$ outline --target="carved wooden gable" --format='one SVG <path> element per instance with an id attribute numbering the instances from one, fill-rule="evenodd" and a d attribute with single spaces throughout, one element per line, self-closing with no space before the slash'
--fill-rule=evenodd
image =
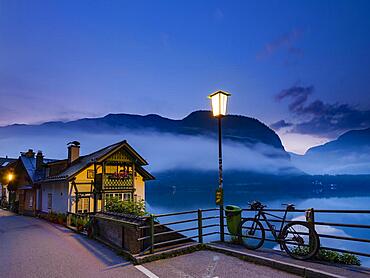
<path id="1" fill-rule="evenodd" d="M 107 162 L 133 162 L 133 161 L 130 155 L 122 148 L 121 148 L 106 159 Z"/>

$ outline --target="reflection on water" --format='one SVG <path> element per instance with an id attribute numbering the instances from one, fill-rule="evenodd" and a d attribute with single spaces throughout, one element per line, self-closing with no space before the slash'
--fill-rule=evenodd
<path id="1" fill-rule="evenodd" d="M 368 187 L 363 190 L 352 191 L 346 190 L 343 192 L 336 190 L 322 191 L 302 189 L 300 190 L 288 190 L 283 187 L 278 187 L 264 191 L 263 188 L 250 186 L 246 189 L 245 187 L 234 186 L 225 186 L 225 204 L 233 204 L 246 208 L 248 203 L 254 200 L 259 200 L 271 208 L 282 208 L 281 203 L 294 203 L 298 209 L 312 208 L 319 209 L 340 209 L 349 210 L 360 209 L 365 210 L 370 209 L 370 196 Z M 148 210 L 153 213 L 161 213 L 190 210 L 201 208 L 214 208 L 214 190 L 197 187 L 155 186 L 148 186 L 147 195 Z M 323 213 L 315 213 L 315 220 L 322 222 L 360 224 L 370 225 L 370 214 L 345 214 Z M 318 233 L 325 234 L 369 239 L 369 229 L 338 227 L 326 225 L 326 226 L 316 226 Z M 370 253 L 370 244 L 350 241 L 321 238 L 321 242 L 322 246 L 329 246 L 334 248 L 347 249 L 353 250 L 365 253 Z M 289 219 L 304 219 L 304 213 L 290 213 Z M 370 258 L 361 257 L 363 265 L 370 266 Z M 190 224 L 182 224 L 173 228 L 179 229 L 188 228 Z M 267 241 L 263 247 L 274 248 L 275 244 Z M 171 222 L 172 218 L 168 217 L 163 219 L 160 219 L 161 223 Z M 196 214 L 180 217 L 184 219 L 196 218 Z M 206 232 L 217 231 L 218 228 L 211 228 Z M 187 235 L 195 235 L 196 231 L 189 231 Z M 207 239 L 210 240 L 217 240 L 217 235 Z M 210 212 L 206 216 L 218 214 L 216 212 Z M 205 224 L 211 224 L 216 222 L 209 221 Z M 175 220 L 180 220 L 178 215 Z"/>

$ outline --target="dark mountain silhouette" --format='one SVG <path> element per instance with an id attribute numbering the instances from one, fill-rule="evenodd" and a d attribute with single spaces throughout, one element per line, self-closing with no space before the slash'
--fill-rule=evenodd
<path id="1" fill-rule="evenodd" d="M 349 131 L 340 136 L 336 139 L 325 144 L 311 148 L 303 156 L 291 155 L 291 158 L 294 164 L 301 169 L 310 173 L 331 174 L 365 174 L 370 173 L 370 128 L 360 130 L 355 130 Z"/>
<path id="2" fill-rule="evenodd" d="M 352 130 L 347 132 L 340 136 L 335 140 L 329 142 L 320 146 L 310 148 L 305 155 L 312 155 L 320 153 L 320 154 L 336 152 L 339 153 L 354 153 L 361 152 L 364 150 L 370 150 L 370 128 L 360 130 Z"/>
<path id="3" fill-rule="evenodd" d="M 0 127 L 0 138 L 8 137 L 12 135 L 25 136 L 34 134 L 38 135 L 63 132 L 68 131 L 74 131 L 90 133 L 118 133 L 123 130 L 138 131 L 152 131 L 168 133 L 179 135 L 199 135 L 213 137 L 217 137 L 217 121 L 211 116 L 211 112 L 207 111 L 196 111 L 181 120 L 175 120 L 166 118 L 152 114 L 144 116 L 128 114 L 109 114 L 104 117 L 98 118 L 88 118 L 65 122 L 48 122 L 38 125 L 29 125 L 19 124 L 2 127 Z M 288 157 L 277 134 L 266 125 L 255 119 L 243 116 L 229 115 L 223 119 L 223 135 L 225 140 L 229 140 L 247 145 L 252 145 L 258 143 L 269 145 L 281 151 L 281 155 L 284 155 Z"/>

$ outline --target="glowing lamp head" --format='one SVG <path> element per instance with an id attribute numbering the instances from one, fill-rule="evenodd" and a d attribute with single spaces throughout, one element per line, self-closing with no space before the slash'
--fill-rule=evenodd
<path id="1" fill-rule="evenodd" d="M 208 96 L 211 100 L 212 106 L 213 116 L 216 117 L 221 117 L 226 115 L 227 104 L 228 98 L 231 94 L 221 90 L 213 93 Z"/>
<path id="2" fill-rule="evenodd" d="M 8 181 L 11 182 L 13 180 L 14 176 L 12 173 L 9 173 L 8 176 Z"/>

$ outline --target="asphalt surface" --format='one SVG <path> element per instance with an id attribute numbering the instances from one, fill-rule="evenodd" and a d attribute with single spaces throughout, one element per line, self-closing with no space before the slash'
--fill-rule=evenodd
<path id="1" fill-rule="evenodd" d="M 139 277 L 158 277 L 162 278 L 169 277 L 173 278 L 177 277 L 186 278 L 194 277 L 205 278 L 223 277 L 227 278 L 240 277 L 295 277 L 295 276 L 266 267 L 245 262 L 235 258 L 211 251 L 201 251 L 177 257 L 145 264 L 138 268 L 133 265 L 102 244 L 77 234 L 62 226 L 51 224 L 43 220 L 13 214 L 6 211 L 0 210 L 0 278 L 64 277 Z"/>
<path id="2" fill-rule="evenodd" d="M 283 272 L 267 267 L 246 262 L 230 256 L 215 252 L 209 251 L 199 251 L 194 253 L 184 255 L 164 260 L 156 261 L 144 264 L 144 266 L 159 277 L 164 278 L 176 277 L 187 278 L 212 278 L 216 277 L 221 278 L 241 278 L 239 277 L 278 278 L 283 277 L 288 278 L 297 276 Z"/>

